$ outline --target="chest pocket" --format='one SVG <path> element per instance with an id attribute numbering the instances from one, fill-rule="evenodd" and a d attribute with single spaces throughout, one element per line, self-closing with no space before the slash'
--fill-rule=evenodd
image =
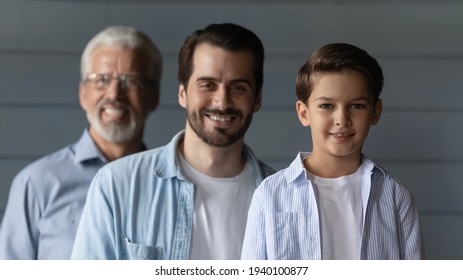
<path id="1" fill-rule="evenodd" d="M 269 259 L 277 259 L 284 260 L 297 259 L 300 244 L 298 244 L 298 229 L 297 213 L 289 212 L 283 213 L 274 213 L 268 216 L 265 220 L 269 221 L 267 225 L 268 238 L 269 242 L 267 245 L 269 249 L 268 254 Z"/>
<path id="2" fill-rule="evenodd" d="M 132 260 L 158 260 L 162 259 L 163 255 L 163 251 L 162 247 L 158 246 L 150 246 L 138 244 L 130 242 L 127 237 L 122 237 L 120 242 L 121 242 L 122 255 L 123 259 Z"/>

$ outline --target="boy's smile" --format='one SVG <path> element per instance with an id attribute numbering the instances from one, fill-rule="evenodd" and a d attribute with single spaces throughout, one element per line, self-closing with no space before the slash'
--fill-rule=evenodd
<path id="1" fill-rule="evenodd" d="M 345 142 L 352 138 L 355 134 L 354 132 L 336 132 L 334 133 L 330 133 L 330 134 L 336 141 L 341 142 Z"/>

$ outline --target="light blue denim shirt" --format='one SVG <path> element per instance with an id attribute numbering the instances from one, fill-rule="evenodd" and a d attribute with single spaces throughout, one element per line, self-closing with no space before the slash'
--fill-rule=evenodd
<path id="1" fill-rule="evenodd" d="M 242 252 L 242 259 L 277 259 L 292 260 L 303 259 L 322 260 L 322 256 L 320 224 L 316 194 L 303 164 L 303 159 L 307 157 L 310 153 L 299 153 L 295 159 L 288 168 L 281 170 L 264 180 L 255 192 L 250 207 Z M 361 199 L 363 211 L 363 235 L 360 255 L 360 259 L 423 259 L 425 255 L 422 235 L 418 212 L 411 194 L 408 189 L 388 173 L 363 155 L 362 164 L 364 169 L 371 172 L 365 172 L 362 180 Z"/>
<path id="2" fill-rule="evenodd" d="M 0 259 L 69 259 L 80 216 L 83 209 L 88 188 L 92 179 L 99 169 L 105 164 L 106 160 L 94 143 L 86 129 L 79 141 L 48 155 L 28 165 L 14 178 L 10 191 L 7 205 L 0 230 Z"/>
<path id="3" fill-rule="evenodd" d="M 192 229 L 194 202 L 194 185 L 186 179 L 179 168 L 177 156 L 177 144 L 185 136 L 182 130 L 171 141 L 168 145 L 124 158 L 110 163 L 101 169 L 95 177 L 91 185 L 78 230 L 72 254 L 72 259 L 188 259 Z M 245 145 L 242 152 L 256 174 L 256 184 L 251 188 L 256 188 L 266 176 L 274 173 L 272 169 L 258 160 L 249 148 Z"/>

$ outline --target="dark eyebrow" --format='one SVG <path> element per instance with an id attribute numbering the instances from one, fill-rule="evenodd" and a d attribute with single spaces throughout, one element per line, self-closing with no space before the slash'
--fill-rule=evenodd
<path id="1" fill-rule="evenodd" d="M 233 80 L 229 83 L 244 83 L 251 87 L 252 87 L 252 85 L 250 81 L 246 79 L 236 79 L 234 80 Z"/>
<path id="2" fill-rule="evenodd" d="M 198 81 L 216 81 L 219 80 L 213 77 L 203 76 L 202 76 L 200 77 L 199 77 L 195 80 Z"/>
<path id="3" fill-rule="evenodd" d="M 320 97 L 314 100 L 317 101 L 329 101 L 333 100 L 333 98 L 323 97 L 324 96 Z M 370 98 L 368 97 L 359 97 L 361 98 L 357 98 L 350 101 L 352 102 L 361 101 L 363 100 L 370 101 Z"/>
<path id="4" fill-rule="evenodd" d="M 352 100 L 355 102 L 356 101 L 360 101 L 365 100 L 366 101 L 370 101 L 370 98 L 368 97 L 362 97 Z"/>
<path id="5" fill-rule="evenodd" d="M 201 76 L 196 79 L 196 81 L 218 81 L 218 79 L 213 77 L 205 76 Z M 251 86 L 251 82 L 249 80 L 245 79 L 234 79 L 236 80 L 231 80 L 230 83 L 244 83 L 249 85 L 250 86 Z"/>
<path id="6" fill-rule="evenodd" d="M 319 97 L 314 100 L 315 101 L 327 101 L 331 100 L 331 98 L 323 97 Z"/>

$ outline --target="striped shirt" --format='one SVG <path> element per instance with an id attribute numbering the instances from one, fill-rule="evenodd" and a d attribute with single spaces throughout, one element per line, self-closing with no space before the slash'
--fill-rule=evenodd
<path id="1" fill-rule="evenodd" d="M 247 225 L 241 259 L 278 259 L 287 260 L 304 259 L 319 260 L 323 259 L 321 245 L 320 222 L 316 194 L 302 162 L 311 153 L 299 153 L 289 167 L 278 172 L 264 180 L 255 192 L 249 209 Z M 411 194 L 408 189 L 390 174 L 363 155 L 361 167 L 371 172 L 365 172 L 362 181 L 361 191 L 363 231 L 360 258 L 377 260 L 396 259 L 425 259 L 423 240 L 418 212 Z"/>

